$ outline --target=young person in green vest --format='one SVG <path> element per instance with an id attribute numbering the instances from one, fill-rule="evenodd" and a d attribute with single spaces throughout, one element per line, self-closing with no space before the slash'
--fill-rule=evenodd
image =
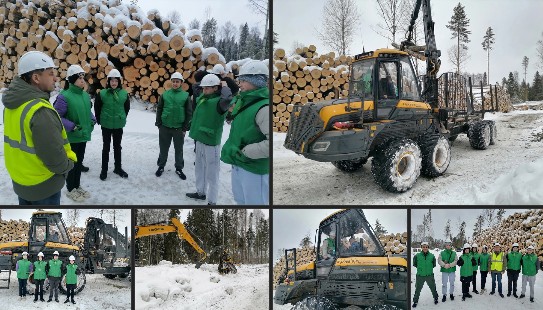
<path id="1" fill-rule="evenodd" d="M 82 188 L 80 183 L 82 170 L 82 162 L 84 158 L 87 142 L 91 141 L 91 136 L 96 120 L 91 111 L 91 102 L 89 94 L 84 89 L 86 85 L 85 76 L 85 72 L 81 66 L 77 65 L 71 65 L 68 69 L 66 78 L 67 82 L 64 88 L 57 97 L 54 106 L 61 117 L 64 126 L 67 132 L 68 140 L 78 159 L 73 169 L 69 172 L 66 180 L 67 188 L 67 197 L 76 202 L 81 202 L 91 197 L 89 192 Z"/>
<path id="2" fill-rule="evenodd" d="M 196 192 L 186 194 L 187 197 L 195 199 L 204 200 L 207 196 L 208 205 L 217 205 L 220 169 L 220 156 L 221 140 L 225 118 L 232 98 L 232 91 L 226 86 L 226 82 L 221 82 L 217 76 L 213 74 L 207 74 L 201 81 L 200 85 L 203 89 L 203 93 L 198 97 L 195 111 L 192 118 L 189 136 L 195 140 L 196 156 L 195 168 Z"/>
<path id="3" fill-rule="evenodd" d="M 522 255 L 519 251 L 519 247 L 518 243 L 513 243 L 511 251 L 507 255 L 507 266 L 508 288 L 508 292 L 507 296 L 510 298 L 511 294 L 516 298 L 518 298 L 517 291 L 517 286 L 518 278 L 520 273 L 521 265 L 521 261 Z"/>
<path id="4" fill-rule="evenodd" d="M 441 267 L 442 279 L 442 302 L 446 302 L 447 288 L 447 281 L 449 284 L 449 294 L 451 301 L 454 300 L 454 288 L 455 276 L 457 260 L 456 253 L 451 247 L 451 240 L 447 239 L 445 242 L 445 248 L 440 254 L 438 258 L 438 263 Z"/>
<path id="5" fill-rule="evenodd" d="M 463 254 L 459 258 L 457 264 L 460 268 L 460 280 L 462 284 L 462 301 L 465 301 L 465 298 L 470 298 L 474 297 L 469 293 L 469 287 L 472 280 L 473 275 L 473 271 L 477 263 L 474 258 L 472 253 L 470 253 L 471 246 L 466 243 L 463 248 Z"/>
<path id="6" fill-rule="evenodd" d="M 18 62 L 18 70 L 17 74 L 2 97 L 2 101 L 5 107 L 3 116 L 4 132 L 4 158 L 6 168 L 12 180 L 12 185 L 20 205 L 60 205 L 61 190 L 64 186 L 66 175 L 73 167 L 77 159 L 67 140 L 67 134 L 58 114 L 49 101 L 50 93 L 54 90 L 57 79 L 55 75 L 55 65 L 50 56 L 38 51 L 31 51 L 22 55 Z"/>
<path id="7" fill-rule="evenodd" d="M 522 256 L 521 260 L 522 272 L 522 287 L 521 294 L 519 298 L 524 298 L 526 290 L 526 284 L 528 283 L 530 287 L 530 302 L 534 303 L 534 288 L 535 284 L 536 276 L 540 267 L 540 263 L 537 256 L 534 252 L 534 246 L 528 246 L 526 254 Z"/>
<path id="8" fill-rule="evenodd" d="M 486 291 L 485 286 L 486 288 L 486 280 L 489 270 L 489 266 L 490 256 L 488 252 L 488 248 L 485 244 L 482 249 L 482 253 L 479 255 L 478 262 L 479 267 L 480 265 L 481 283 L 481 290 L 480 294 L 483 295 Z"/>
<path id="9" fill-rule="evenodd" d="M 168 153 L 172 140 L 175 151 L 175 173 L 183 180 L 187 179 L 182 170 L 184 167 L 183 152 L 183 148 L 185 133 L 189 130 L 192 113 L 192 109 L 188 93 L 181 88 L 182 83 L 184 80 L 181 73 L 176 72 L 171 76 L 172 88 L 164 92 L 159 98 L 155 125 L 159 128 L 159 144 L 160 150 L 159 157 L 157 161 L 158 169 L 155 174 L 158 178 L 162 175 L 167 161 Z"/>
<path id="10" fill-rule="evenodd" d="M 128 174 L 122 169 L 121 143 L 123 134 L 123 128 L 125 127 L 128 113 L 130 109 L 130 100 L 127 91 L 122 88 L 122 78 L 120 72 L 116 69 L 112 69 L 107 76 L 107 88 L 100 91 L 96 97 L 94 107 L 97 123 L 101 125 L 102 136 L 103 140 L 102 158 L 100 178 L 103 182 L 107 177 L 111 140 L 113 140 L 114 162 L 114 168 L 113 172 L 123 178 L 128 178 Z"/>
<path id="11" fill-rule="evenodd" d="M 479 294 L 479 292 L 476 288 L 477 281 L 476 280 L 477 273 L 479 261 L 480 254 L 478 251 L 478 246 L 475 242 L 472 246 L 470 254 L 472 255 L 476 262 L 476 264 L 473 269 L 473 273 L 472 284 L 473 285 L 472 290 L 475 294 Z"/>
<path id="12" fill-rule="evenodd" d="M 262 61 L 249 61 L 241 66 L 238 79 L 240 87 L 240 94 L 234 98 L 235 102 L 231 114 L 232 122 L 229 137 L 221 150 L 221 161 L 232 165 L 232 190 L 235 202 L 239 205 L 269 205 L 269 125 L 270 119 L 268 79 L 269 73 L 268 67 Z"/>
<path id="13" fill-rule="evenodd" d="M 438 304 L 438 294 L 436 288 L 435 280 L 433 270 L 436 266 L 436 260 L 434 255 L 429 252 L 429 246 L 428 242 L 422 242 L 421 246 L 423 251 L 416 254 L 413 259 L 413 265 L 416 269 L 417 267 L 415 290 L 412 307 L 415 308 L 417 306 L 420 294 L 424 283 L 427 283 L 432 293 L 434 300 L 434 304 Z"/>
<path id="14" fill-rule="evenodd" d="M 48 277 L 49 283 L 49 298 L 46 302 L 51 302 L 53 298 L 53 293 L 56 302 L 59 302 L 58 297 L 59 287 L 62 275 L 62 265 L 63 265 L 62 261 L 58 259 L 59 257 L 59 251 L 54 251 L 53 255 L 53 259 L 49 260 L 46 269 Z"/>
<path id="15" fill-rule="evenodd" d="M 79 272 L 77 264 L 75 264 L 75 258 L 72 254 L 69 258 L 69 262 L 70 263 L 65 266 L 65 271 L 66 277 L 65 275 L 65 280 L 67 291 L 67 297 L 64 303 L 68 303 L 71 299 L 71 304 L 76 304 L 75 300 L 74 299 L 75 293 L 75 289 L 77 285 L 77 280 Z"/>
<path id="16" fill-rule="evenodd" d="M 498 283 L 498 292 L 500 297 L 504 298 L 502 291 L 502 276 L 504 273 L 507 265 L 507 261 L 506 254 L 502 252 L 499 243 L 495 243 L 494 246 L 493 251 L 490 256 L 489 265 L 489 269 L 491 273 L 492 283 L 492 289 L 490 295 L 495 294 L 496 282 Z"/>
<path id="17" fill-rule="evenodd" d="M 322 256 L 324 259 L 328 259 L 335 258 L 336 256 L 336 250 L 337 250 L 335 245 L 336 243 L 336 234 L 334 230 L 330 230 L 329 237 L 327 238 L 323 241 L 322 250 Z"/>
<path id="18" fill-rule="evenodd" d="M 25 250 L 22 254 L 22 259 L 16 262 L 16 270 L 19 286 L 19 296 L 21 300 L 26 298 L 27 293 L 27 282 L 30 274 L 33 270 L 33 265 L 28 259 L 28 254 Z"/>
<path id="19" fill-rule="evenodd" d="M 46 277 L 46 269 L 47 263 L 44 259 L 44 255 L 41 251 L 38 254 L 38 259 L 34 264 L 34 280 L 36 288 L 35 291 L 34 296 L 34 302 L 38 302 L 38 295 L 39 293 L 40 301 L 45 302 L 44 298 L 43 297 L 43 288 Z"/>

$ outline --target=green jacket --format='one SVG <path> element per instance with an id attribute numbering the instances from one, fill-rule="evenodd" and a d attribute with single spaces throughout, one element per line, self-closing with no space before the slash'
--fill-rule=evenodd
<path id="1" fill-rule="evenodd" d="M 17 262 L 18 267 L 17 272 L 17 278 L 20 279 L 28 279 L 30 272 L 30 270 L 31 262 L 27 260 L 29 259 L 22 259 Z"/>
<path id="2" fill-rule="evenodd" d="M 255 118 L 259 110 L 269 105 L 269 91 L 266 87 L 253 90 L 242 92 L 238 95 L 232 114 L 233 119 L 229 136 L 221 151 L 221 159 L 223 162 L 237 166 L 252 173 L 262 175 L 269 174 L 269 157 L 256 159 L 249 158 L 242 153 L 242 149 L 248 145 L 266 140 L 266 136 L 261 132 L 255 121 Z"/>
<path id="3" fill-rule="evenodd" d="M 124 128 L 126 124 L 127 114 L 126 107 L 126 103 L 128 99 L 128 94 L 126 90 L 118 88 L 114 89 L 109 88 L 101 90 L 95 104 L 95 111 L 101 114 L 96 113 L 97 120 L 103 128 L 116 129 Z"/>
<path id="4" fill-rule="evenodd" d="M 58 107 L 57 103 L 55 103 L 55 107 L 61 116 L 66 119 L 81 127 L 81 130 L 73 130 L 67 132 L 69 143 L 78 143 L 91 141 L 91 134 L 94 128 L 93 116 L 91 112 L 91 102 L 89 94 L 82 89 L 70 83 L 68 90 L 63 90 L 59 93 L 65 98 L 67 105 L 67 109 L 65 115 Z"/>
<path id="5" fill-rule="evenodd" d="M 214 93 L 210 95 L 203 94 L 198 97 L 196 107 L 192 118 L 189 137 L 204 144 L 213 146 L 220 145 L 221 141 L 224 123 L 226 117 L 226 113 L 220 114 L 217 107 L 221 99 L 220 93 Z"/>
<path id="6" fill-rule="evenodd" d="M 539 263 L 537 255 L 533 253 L 534 254 L 527 254 L 523 255 L 521 259 L 522 267 L 522 274 L 528 276 L 535 276 L 538 272 L 539 267 Z"/>
<path id="7" fill-rule="evenodd" d="M 435 257 L 432 253 L 428 252 L 427 252 L 425 256 L 424 252 L 418 252 L 414 257 L 413 262 L 413 266 L 417 268 L 417 272 L 416 275 L 419 276 L 429 276 L 434 274 L 433 269 L 436 265 L 436 261 Z"/>
<path id="8" fill-rule="evenodd" d="M 62 265 L 62 261 L 58 259 L 56 260 L 53 259 L 48 262 L 49 266 L 48 271 L 48 276 L 51 277 L 61 277 L 62 273 L 61 274 Z"/>
<path id="9" fill-rule="evenodd" d="M 439 259 L 439 263 L 441 267 L 440 271 L 443 272 L 449 273 L 457 271 L 456 270 L 456 252 L 451 249 L 451 250 L 444 249 L 440 254 Z M 449 264 L 453 266 L 449 268 L 444 267 L 445 264 Z"/>
<path id="10" fill-rule="evenodd" d="M 521 267 L 521 262 L 522 254 L 519 252 L 509 252 L 507 255 L 507 269 L 509 270 L 513 270 L 520 271 Z"/>
<path id="11" fill-rule="evenodd" d="M 473 273 L 476 269 L 476 264 L 477 264 L 471 252 L 468 254 L 464 254 L 459 258 L 458 265 L 461 266 L 460 271 L 460 276 L 463 277 L 469 277 L 473 276 Z"/>
<path id="12" fill-rule="evenodd" d="M 182 128 L 183 132 L 189 130 L 191 117 L 192 114 L 191 105 L 189 101 L 189 94 L 180 88 L 176 89 L 173 88 L 166 91 L 160 96 L 158 105 L 157 106 L 157 114 L 156 125 L 175 129 Z"/>
<path id="13" fill-rule="evenodd" d="M 470 252 L 470 253 L 475 260 L 476 264 L 474 267 L 474 271 L 477 271 L 478 270 L 479 262 L 480 253 L 476 252 Z"/>
<path id="14" fill-rule="evenodd" d="M 480 271 L 489 271 L 488 265 L 490 258 L 490 254 L 488 253 L 482 253 L 479 255 L 479 259 L 478 264 L 480 267 Z"/>
<path id="15" fill-rule="evenodd" d="M 39 260 L 34 262 L 34 279 L 37 280 L 42 280 L 46 279 L 46 268 L 47 262 L 43 260 L 41 261 L 40 262 Z"/>
<path id="16" fill-rule="evenodd" d="M 78 266 L 74 262 L 74 264 L 69 263 L 66 267 L 66 284 L 77 284 L 77 274 L 76 274 Z"/>

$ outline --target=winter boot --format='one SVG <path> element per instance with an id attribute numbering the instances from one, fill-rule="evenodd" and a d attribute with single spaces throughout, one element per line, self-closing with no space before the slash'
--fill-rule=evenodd
<path id="1" fill-rule="evenodd" d="M 69 298 L 67 298 L 64 302 L 64 303 L 68 303 L 69 302 Z"/>
<path id="2" fill-rule="evenodd" d="M 522 298 L 520 299 L 525 298 L 525 295 L 523 294 L 521 294 L 519 298 Z"/>
<path id="3" fill-rule="evenodd" d="M 534 302 L 534 298 L 532 296 L 530 299 L 530 302 L 534 303 L 532 302 Z"/>
<path id="4" fill-rule="evenodd" d="M 88 172 L 90 170 L 89 167 L 87 167 L 82 164 L 81 167 L 81 171 L 84 172 Z"/>
<path id="5" fill-rule="evenodd" d="M 466 296 L 468 298 L 472 298 L 473 296 L 471 294 L 467 293 Z"/>
<path id="6" fill-rule="evenodd" d="M 434 300 L 434 304 L 436 304 L 437 306 L 438 302 L 438 298 L 435 298 Z"/>
<path id="7" fill-rule="evenodd" d="M 495 291 L 491 291 L 490 294 L 490 295 L 494 295 L 495 293 Z"/>
<path id="8" fill-rule="evenodd" d="M 446 300 L 446 295 L 443 295 L 442 300 L 442 302 L 445 302 Z"/>
<path id="9" fill-rule="evenodd" d="M 513 296 L 516 298 L 518 298 L 518 295 L 515 293 L 513 293 Z"/>
<path id="10" fill-rule="evenodd" d="M 47 301 L 48 303 L 52 301 L 52 298 L 49 298 Z"/>
<path id="11" fill-rule="evenodd" d="M 183 171 L 179 169 L 175 169 L 177 170 L 175 171 L 178 176 L 183 180 L 186 180 L 186 175 L 182 172 Z"/>
<path id="12" fill-rule="evenodd" d="M 100 176 L 99 177 L 102 181 L 106 180 L 107 176 L 107 170 L 101 170 Z"/>
<path id="13" fill-rule="evenodd" d="M 196 192 L 194 193 L 187 193 L 186 196 L 193 199 L 204 200 L 206 199 L 206 195 L 204 194 L 200 194 Z"/>
<path id="14" fill-rule="evenodd" d="M 450 300 L 453 301 L 454 299 L 454 295 L 452 294 L 450 294 Z"/>
<path id="15" fill-rule="evenodd" d="M 58 299 L 54 299 L 56 300 L 54 301 L 58 303 L 60 301 Z"/>
<path id="16" fill-rule="evenodd" d="M 128 174 L 120 167 L 116 168 L 115 168 L 113 172 L 123 178 L 128 178 Z"/>
<path id="17" fill-rule="evenodd" d="M 71 302 L 72 304 L 76 304 L 76 303 L 74 299 L 72 299 Z"/>
<path id="18" fill-rule="evenodd" d="M 511 296 L 511 292 L 508 292 L 507 295 L 507 297 L 510 297 Z"/>
<path id="19" fill-rule="evenodd" d="M 501 293 L 499 293 L 499 296 L 502 298 L 504 298 L 504 295 Z"/>
<path id="20" fill-rule="evenodd" d="M 462 301 L 465 301 L 465 297 L 466 299 L 465 295 L 462 295 Z"/>
<path id="21" fill-rule="evenodd" d="M 208 202 L 207 206 L 208 205 L 216 205 L 216 203 Z"/>
<path id="22" fill-rule="evenodd" d="M 418 303 L 413 303 L 412 308 L 416 308 L 417 304 Z"/>
<path id="23" fill-rule="evenodd" d="M 164 167 L 159 167 L 155 174 L 158 178 L 159 177 L 163 174 L 164 170 Z"/>
<path id="24" fill-rule="evenodd" d="M 475 289 L 471 292 L 474 292 L 475 294 L 479 294 L 479 291 Z"/>

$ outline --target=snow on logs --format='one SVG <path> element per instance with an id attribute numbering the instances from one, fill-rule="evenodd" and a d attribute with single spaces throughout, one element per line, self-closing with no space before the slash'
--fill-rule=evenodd
<path id="1" fill-rule="evenodd" d="M 30 223 L 22 220 L 0 220 L 0 243 L 16 241 L 28 241 L 29 224 Z M 67 228 L 68 235 L 72 244 L 81 247 L 84 242 L 85 228 L 75 227 L 72 226 Z"/>
<path id="2" fill-rule="evenodd" d="M 145 14 L 137 6 L 120 4 L 114 1 L 96 0 L 79 1 L 65 0 L 52 2 L 44 0 L 20 0 L 7 2 L 0 9 L 0 88 L 6 87 L 15 76 L 19 57 L 27 51 L 34 50 L 42 51 L 51 56 L 59 68 L 60 86 L 64 85 L 67 68 L 72 64 L 80 64 L 87 73 L 90 93 L 106 87 L 107 75 L 111 69 L 116 68 L 123 73 L 123 87 L 133 95 L 155 104 L 160 94 L 171 86 L 170 75 L 177 71 L 181 72 L 186 81 L 181 86 L 186 91 L 194 81 L 193 74 L 200 68 L 209 69 L 219 63 L 231 68 L 237 68 L 239 63 L 225 64 L 225 58 L 214 48 L 203 48 L 201 32 L 197 29 L 188 30 L 182 25 L 175 24 L 164 18 L 155 10 Z"/>

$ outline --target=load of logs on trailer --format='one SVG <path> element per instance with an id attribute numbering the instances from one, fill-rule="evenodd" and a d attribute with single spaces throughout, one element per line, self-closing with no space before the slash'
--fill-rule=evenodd
<path id="1" fill-rule="evenodd" d="M 493 227 L 484 230 L 474 240 L 480 248 L 486 244 L 489 248 L 489 252 L 495 242 L 500 243 L 503 251 L 510 251 L 513 243 L 518 243 L 521 252 L 525 252 L 527 247 L 531 245 L 535 247 L 535 252 L 543 262 L 543 210 L 538 209 L 536 210 L 530 210 L 522 213 L 517 212 L 509 216 Z"/>
<path id="2" fill-rule="evenodd" d="M 379 239 L 388 256 L 395 254 L 407 254 L 407 232 L 403 233 L 391 234 L 379 236 Z M 311 262 L 316 259 L 315 249 L 312 247 L 302 247 L 297 249 L 296 253 L 297 267 Z M 285 272 L 285 258 L 283 254 L 277 263 L 276 262 L 273 268 L 273 283 L 274 289 L 280 278 L 284 276 Z"/>
<path id="3" fill-rule="evenodd" d="M 6 87 L 16 74 L 18 58 L 27 51 L 34 50 L 42 51 L 51 56 L 57 65 L 61 82 L 60 88 L 64 85 L 67 68 L 73 64 L 80 64 L 86 72 L 89 85 L 89 93 L 93 94 L 106 87 L 108 72 L 115 67 L 123 74 L 123 86 L 129 93 L 145 101 L 156 103 L 160 95 L 171 86 L 170 75 L 177 71 L 183 74 L 184 81 L 181 87 L 186 91 L 194 81 L 193 74 L 200 68 L 210 69 L 216 64 L 222 64 L 229 70 L 237 71 L 238 67 L 249 59 L 225 63 L 225 58 L 213 47 L 203 48 L 201 32 L 197 29 L 189 30 L 183 26 L 175 24 L 164 18 L 155 10 L 145 14 L 135 5 L 125 5 L 118 1 L 89 0 L 85 1 L 61 0 L 57 1 L 37 0 L 1 1 L 0 12 L 0 88 Z"/>
<path id="4" fill-rule="evenodd" d="M 16 241 L 28 241 L 29 227 L 30 223 L 22 220 L 0 220 L 0 243 Z M 70 242 L 74 245 L 81 247 L 84 242 L 85 228 L 72 226 L 66 228 L 70 239 Z"/>

